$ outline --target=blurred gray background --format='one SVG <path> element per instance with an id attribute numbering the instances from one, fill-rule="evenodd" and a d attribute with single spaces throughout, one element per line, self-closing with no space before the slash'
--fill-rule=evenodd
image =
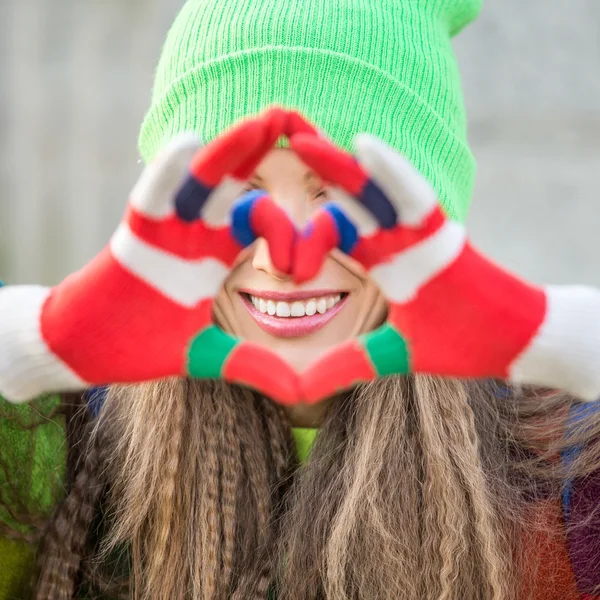
<path id="1" fill-rule="evenodd" d="M 82 265 L 104 246 L 122 216 L 125 200 L 140 171 L 136 149 L 137 130 L 149 103 L 152 75 L 164 36 L 183 0 L 0 0 L 0 277 L 8 282 L 53 284 Z M 594 0 L 487 0 L 481 18 L 458 38 L 455 45 L 462 71 L 470 122 L 470 137 L 479 168 L 474 202 L 469 224 L 475 244 L 500 262 L 536 282 L 600 284 L 600 189 L 600 1 Z"/>

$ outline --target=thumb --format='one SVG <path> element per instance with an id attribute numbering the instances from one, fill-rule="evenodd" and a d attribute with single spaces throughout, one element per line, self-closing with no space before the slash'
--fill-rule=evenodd
<path id="1" fill-rule="evenodd" d="M 191 160 L 201 146 L 200 138 L 193 134 L 184 134 L 171 141 L 158 156 L 143 172 L 131 193 L 130 204 L 137 210 L 149 218 L 163 218 L 173 212 L 175 195 L 181 186 L 188 171 L 189 165 Z"/>
<path id="2" fill-rule="evenodd" d="M 409 227 L 418 227 L 423 221 L 438 204 L 438 200 L 434 191 L 430 185 L 410 163 L 406 158 L 375 136 L 368 134 L 358 134 L 354 141 L 357 159 L 396 209 L 401 223 Z"/>

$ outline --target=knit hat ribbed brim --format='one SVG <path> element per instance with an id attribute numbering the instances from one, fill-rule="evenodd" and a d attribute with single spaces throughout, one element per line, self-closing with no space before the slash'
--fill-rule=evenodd
<path id="1" fill-rule="evenodd" d="M 372 133 L 403 153 L 432 184 L 449 214 L 460 221 L 466 217 L 474 179 L 474 161 L 467 144 L 465 111 L 458 70 L 449 38 L 477 16 L 482 0 L 265 0 L 189 0 L 169 32 L 157 70 L 152 104 L 140 132 L 140 153 L 148 163 L 168 140 L 182 132 L 197 132 L 206 144 L 240 119 L 258 114 L 271 105 L 297 109 L 337 144 L 352 152 L 354 136 L 360 132 Z"/>

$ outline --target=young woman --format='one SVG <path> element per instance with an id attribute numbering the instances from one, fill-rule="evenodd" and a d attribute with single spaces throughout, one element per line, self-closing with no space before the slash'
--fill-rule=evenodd
<path id="1" fill-rule="evenodd" d="M 600 498 L 600 415 L 591 401 L 600 394 L 595 366 L 600 347 L 598 292 L 576 288 L 538 289 L 506 273 L 472 250 L 461 226 L 470 196 L 474 168 L 465 140 L 464 111 L 449 38 L 475 17 L 480 4 L 475 0 L 294 1 L 192 0 L 185 5 L 169 35 L 158 70 L 152 106 L 143 127 L 139 145 L 149 166 L 132 192 L 125 219 L 103 254 L 53 289 L 7 286 L 0 291 L 0 391 L 10 401 L 24 401 L 45 393 L 113 383 L 79 395 L 45 396 L 21 406 L 2 405 L 0 460 L 0 597 L 87 598 L 470 599 L 559 600 L 597 597 L 600 580 L 597 503 Z M 195 138 L 178 134 L 195 130 L 208 145 L 200 150 Z M 546 387 L 510 387 L 507 381 Z"/>

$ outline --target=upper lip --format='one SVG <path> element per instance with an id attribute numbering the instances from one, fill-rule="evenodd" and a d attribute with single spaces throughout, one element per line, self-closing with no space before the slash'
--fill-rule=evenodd
<path id="1" fill-rule="evenodd" d="M 326 290 L 322 289 L 310 290 L 303 290 L 291 292 L 283 292 L 266 290 L 240 289 L 239 293 L 246 294 L 269 300 L 287 301 L 300 300 L 307 300 L 313 298 L 327 296 L 334 296 L 340 294 L 347 293 L 343 290 Z"/>

